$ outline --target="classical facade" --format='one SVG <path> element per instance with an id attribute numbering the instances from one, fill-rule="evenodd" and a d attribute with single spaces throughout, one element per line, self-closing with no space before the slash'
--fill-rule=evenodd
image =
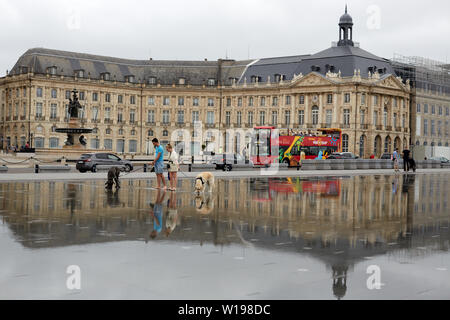
<path id="1" fill-rule="evenodd" d="M 28 140 L 40 152 L 62 152 L 65 136 L 54 131 L 68 121 L 67 109 L 69 93 L 76 88 L 83 106 L 83 125 L 94 130 L 88 137 L 88 150 L 107 150 L 128 154 L 148 154 L 153 151 L 150 140 L 157 136 L 164 143 L 184 143 L 186 154 L 197 154 L 203 145 L 211 145 L 214 151 L 241 152 L 247 141 L 246 131 L 258 125 L 272 125 L 276 127 L 311 131 L 323 127 L 343 129 L 343 149 L 365 157 L 377 155 L 410 145 L 410 105 L 411 93 L 409 84 L 396 76 L 390 62 L 361 49 L 353 40 L 353 21 L 347 11 L 339 21 L 340 39 L 332 47 L 316 54 L 243 61 L 226 60 L 210 61 L 180 61 L 130 60 L 44 49 L 30 49 L 21 57 L 6 77 L 0 79 L 0 132 L 3 148 L 9 145 L 23 146 Z M 203 123 L 203 130 L 200 135 L 194 132 L 195 123 Z"/>

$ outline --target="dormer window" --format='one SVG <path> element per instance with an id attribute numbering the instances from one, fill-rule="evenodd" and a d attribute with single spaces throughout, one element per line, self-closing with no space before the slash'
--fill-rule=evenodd
<path id="1" fill-rule="evenodd" d="M 76 70 L 75 73 L 76 77 L 80 78 L 84 78 L 85 72 L 84 74 L 84 70 Z"/>
<path id="2" fill-rule="evenodd" d="M 178 79 L 178 84 L 181 85 L 185 85 L 186 81 L 186 79 L 181 77 L 181 78 Z"/>
<path id="3" fill-rule="evenodd" d="M 28 72 L 28 67 L 24 66 L 20 66 L 22 67 L 19 67 L 19 73 L 23 74 L 27 74 Z"/>
<path id="4" fill-rule="evenodd" d="M 47 73 L 51 75 L 56 75 L 57 71 L 57 67 L 56 66 L 52 66 L 52 67 L 47 68 Z"/>
<path id="5" fill-rule="evenodd" d="M 259 76 L 254 75 L 252 76 L 251 77 L 251 83 L 261 82 L 261 79 L 263 79 Z"/>
<path id="6" fill-rule="evenodd" d="M 101 79 L 105 81 L 109 81 L 111 78 L 110 73 L 102 73 L 101 75 Z"/>
<path id="7" fill-rule="evenodd" d="M 312 67 L 311 65 L 311 70 L 314 72 L 319 72 L 320 70 L 320 66 L 314 65 Z"/>
<path id="8" fill-rule="evenodd" d="M 135 81 L 135 76 L 133 75 L 129 75 L 125 77 L 125 81 L 129 83 L 134 83 Z"/>
<path id="9" fill-rule="evenodd" d="M 212 78 L 209 78 L 207 82 L 208 86 L 215 86 L 216 82 L 216 80 Z"/>
<path id="10" fill-rule="evenodd" d="M 157 83 L 157 78 L 155 77 L 149 77 L 148 82 L 149 85 L 156 85 Z"/>

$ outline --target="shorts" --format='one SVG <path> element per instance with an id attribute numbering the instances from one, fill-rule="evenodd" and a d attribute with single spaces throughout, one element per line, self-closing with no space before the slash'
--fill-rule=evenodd
<path id="1" fill-rule="evenodd" d="M 163 174 L 164 172 L 164 163 L 162 162 L 157 162 L 155 165 L 155 173 L 158 174 Z"/>

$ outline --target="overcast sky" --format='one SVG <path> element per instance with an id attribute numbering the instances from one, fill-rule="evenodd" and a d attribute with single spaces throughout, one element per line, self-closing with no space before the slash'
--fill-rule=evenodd
<path id="1" fill-rule="evenodd" d="M 354 21 L 354 40 L 360 42 L 362 48 L 384 58 L 392 58 L 395 52 L 408 56 L 421 56 L 446 62 L 450 59 L 450 20 L 448 16 L 450 9 L 450 1 L 444 0 L 423 1 L 361 0 L 312 0 L 308 1 L 292 0 L 143 0 L 82 0 L 78 1 L 58 0 L 0 0 L 0 40 L 2 44 L 0 52 L 0 76 L 4 76 L 7 70 L 11 69 L 19 57 L 29 48 L 40 47 L 134 59 L 195 60 L 226 58 L 241 59 L 310 54 L 328 48 L 338 37 L 338 22 L 346 3 Z"/>

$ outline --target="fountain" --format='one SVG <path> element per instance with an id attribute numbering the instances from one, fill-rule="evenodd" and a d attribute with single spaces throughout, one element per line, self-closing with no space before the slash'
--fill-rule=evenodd
<path id="1" fill-rule="evenodd" d="M 75 88 L 72 92 L 73 94 L 73 98 L 68 100 L 70 101 L 68 110 L 69 118 L 69 128 L 62 128 L 56 129 L 56 133 L 63 133 L 67 134 L 67 140 L 63 148 L 65 150 L 81 150 L 86 149 L 86 145 L 87 143 L 84 134 L 92 133 L 93 130 L 91 129 L 82 128 L 79 116 L 79 111 L 82 107 L 79 102 L 77 95 L 77 91 Z"/>

